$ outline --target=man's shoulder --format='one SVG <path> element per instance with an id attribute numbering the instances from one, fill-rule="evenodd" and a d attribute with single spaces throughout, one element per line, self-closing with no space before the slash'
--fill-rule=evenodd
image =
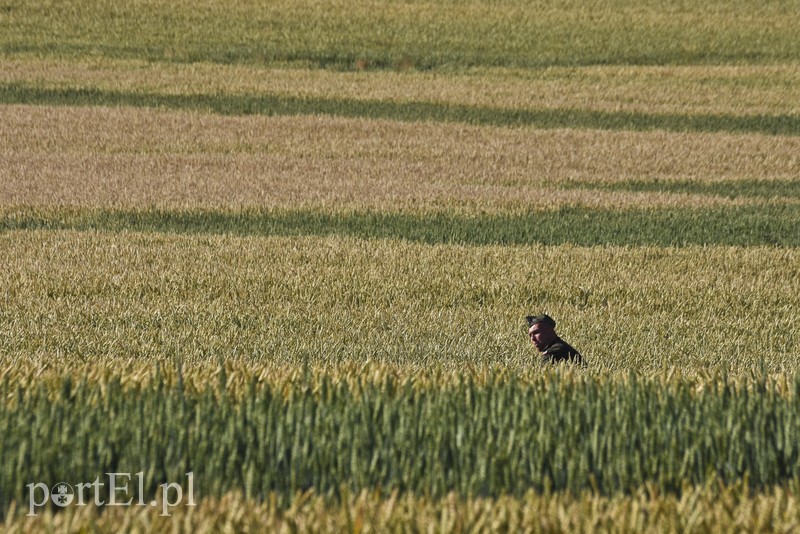
<path id="1" fill-rule="evenodd" d="M 566 351 L 577 352 L 577 350 L 568 343 L 559 337 L 558 337 L 545 349 L 545 353 L 548 353 Z"/>
<path id="2" fill-rule="evenodd" d="M 554 362 L 566 360 L 573 360 L 578 362 L 582 362 L 582 356 L 576 349 L 562 339 L 558 338 L 547 347 L 543 353 L 543 358 Z"/>

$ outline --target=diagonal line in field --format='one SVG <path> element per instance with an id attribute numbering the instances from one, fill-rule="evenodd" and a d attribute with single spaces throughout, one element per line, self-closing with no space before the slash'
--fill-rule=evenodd
<path id="1" fill-rule="evenodd" d="M 540 128 L 581 128 L 611 130 L 664 130 L 682 132 L 721 132 L 758 133 L 774 135 L 800 135 L 800 115 L 788 114 L 771 115 L 689 114 L 669 114 L 573 109 L 511 109 L 428 102 L 400 102 L 369 100 L 298 97 L 279 95 L 186 94 L 174 95 L 157 93 L 108 91 L 92 88 L 44 88 L 15 82 L 0 85 L 0 103 L 11 104 L 83 106 L 123 106 L 205 111 L 225 115 L 325 115 L 406 121 L 456 122 L 478 125 L 505 126 L 530 126 Z"/>

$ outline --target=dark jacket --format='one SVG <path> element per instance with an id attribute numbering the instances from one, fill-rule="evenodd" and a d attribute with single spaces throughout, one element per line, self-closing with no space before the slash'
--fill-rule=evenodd
<path id="1" fill-rule="evenodd" d="M 551 344 L 546 347 L 542 354 L 542 364 L 556 363 L 564 361 L 580 365 L 585 365 L 583 358 L 579 352 L 559 337 L 556 337 Z"/>

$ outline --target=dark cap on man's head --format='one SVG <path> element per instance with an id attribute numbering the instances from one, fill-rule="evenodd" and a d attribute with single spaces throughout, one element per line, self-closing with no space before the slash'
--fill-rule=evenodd
<path id="1" fill-rule="evenodd" d="M 535 316 L 526 316 L 526 320 L 529 328 L 536 324 L 543 323 L 548 325 L 554 329 L 556 325 L 556 321 L 546 314 L 542 314 Z"/>

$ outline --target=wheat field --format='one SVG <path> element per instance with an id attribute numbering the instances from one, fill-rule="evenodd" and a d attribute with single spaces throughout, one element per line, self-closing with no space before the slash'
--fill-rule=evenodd
<path id="1" fill-rule="evenodd" d="M 122 5 L 85 0 L 36 6 L 12 2 L 0 5 L 0 323 L 0 521 L 5 531 L 338 532 L 677 532 L 792 531 L 798 527 L 800 352 L 800 61 L 797 2 L 608 2 L 335 3 L 177 2 L 139 1 Z M 141 486 L 98 490 L 97 499 L 139 498 L 144 506 L 31 504 L 29 485 L 79 484 L 117 472 L 141 473 Z M 543 366 L 526 336 L 524 315 L 545 312 L 557 319 L 559 333 L 583 353 L 587 367 Z M 192 471 L 196 506 L 145 506 L 170 500 L 165 485 Z"/>

